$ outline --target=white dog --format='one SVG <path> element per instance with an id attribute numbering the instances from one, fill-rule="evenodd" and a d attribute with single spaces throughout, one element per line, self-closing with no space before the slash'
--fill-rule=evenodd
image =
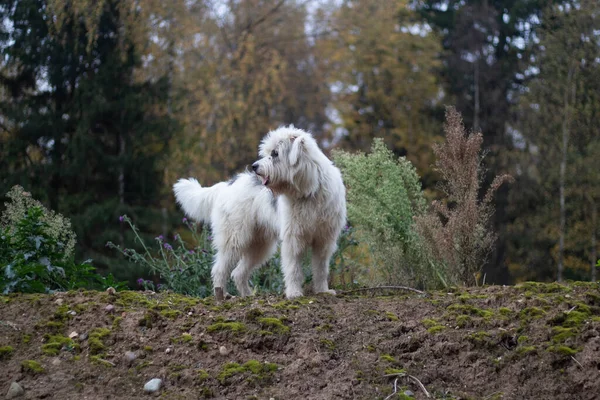
<path id="1" fill-rule="evenodd" d="M 269 132 L 259 146 L 260 159 L 252 165 L 253 172 L 242 173 L 228 181 L 204 189 L 195 179 L 181 179 L 174 186 L 176 199 L 187 215 L 195 220 L 211 224 L 214 237 L 213 244 L 217 252 L 212 270 L 213 286 L 225 288 L 230 271 L 235 266 L 231 275 L 240 294 L 246 296 L 251 294 L 249 279 L 253 270 L 266 262 L 275 251 L 278 237 L 282 240 L 281 255 L 286 297 L 291 298 L 302 296 L 302 284 L 304 280 L 301 259 L 307 251 L 312 250 L 313 289 L 315 293 L 325 292 L 335 294 L 328 286 L 329 261 L 336 248 L 337 239 L 346 220 L 345 190 L 340 172 L 323 153 L 310 133 L 289 126 Z"/>

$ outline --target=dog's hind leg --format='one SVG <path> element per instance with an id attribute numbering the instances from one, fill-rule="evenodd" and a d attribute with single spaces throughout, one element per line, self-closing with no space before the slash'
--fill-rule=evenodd
<path id="1" fill-rule="evenodd" d="M 218 251 L 215 257 L 215 261 L 211 272 L 213 284 L 213 289 L 218 287 L 222 288 L 225 293 L 226 290 L 227 282 L 229 277 L 229 273 L 235 264 L 237 257 L 232 252 Z"/>
<path id="2" fill-rule="evenodd" d="M 239 294 L 244 297 L 252 294 L 252 290 L 249 284 L 249 280 L 252 272 L 266 262 L 273 254 L 276 248 L 276 240 L 270 241 L 254 241 L 244 253 L 242 258 L 235 269 L 233 270 L 231 275 L 234 281 Z"/>
<path id="3" fill-rule="evenodd" d="M 336 247 L 335 241 L 333 244 L 329 243 L 320 244 L 313 246 L 312 261 L 312 271 L 313 275 L 312 279 L 313 283 L 313 289 L 315 293 L 327 293 L 335 295 L 337 293 L 333 290 L 329 289 L 328 285 L 329 267 L 329 263 L 332 255 L 335 251 Z"/>

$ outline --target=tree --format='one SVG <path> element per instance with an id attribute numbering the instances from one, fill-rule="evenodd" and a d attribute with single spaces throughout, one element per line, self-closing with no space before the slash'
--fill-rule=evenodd
<path id="1" fill-rule="evenodd" d="M 532 246 L 539 249 L 535 254 L 519 254 L 518 260 L 537 269 L 533 274 L 538 278 L 550 273 L 549 267 L 553 267 L 556 279 L 589 277 L 595 279 L 597 219 L 600 182 L 594 157 L 600 147 L 597 131 L 600 115 L 600 101 L 598 81 L 600 77 L 600 66 L 597 60 L 598 49 L 600 45 L 598 13 L 600 9 L 595 1 L 583 1 L 548 7 L 544 16 L 540 38 L 540 46 L 533 54 L 537 72 L 522 100 L 523 136 L 527 144 L 526 152 L 520 162 L 524 177 L 535 193 L 523 197 L 531 202 L 527 214 L 511 225 L 511 231 L 522 234 L 526 230 L 533 241 Z"/>
<path id="2" fill-rule="evenodd" d="M 157 204 L 162 172 L 159 162 L 165 151 L 171 133 L 176 127 L 166 113 L 167 82 L 162 78 L 152 82 L 135 82 L 134 71 L 142 64 L 135 37 L 127 33 L 124 2 L 115 1 L 66 3 L 41 0 L 15 1 L 6 2 L 0 9 L 0 19 L 7 22 L 2 27 L 1 48 L 4 62 L 1 80 L 6 92 L 1 107 L 3 119 L 8 127 L 8 145 L 2 151 L 11 174 L 2 180 L 3 193 L 14 183 L 19 182 L 37 198 L 49 203 L 51 208 L 69 216 L 79 237 L 80 251 L 96 259 L 102 259 L 107 238 L 120 233 L 114 222 L 126 209 L 148 214 Z"/>
<path id="3" fill-rule="evenodd" d="M 409 7 L 405 1 L 348 0 L 321 17 L 329 20 L 331 33 L 319 41 L 320 52 L 327 59 L 328 81 L 334 90 L 332 107 L 339 115 L 339 122 L 335 128 L 342 128 L 345 133 L 339 140 L 341 145 L 353 149 L 365 150 L 369 148 L 374 137 L 382 137 L 395 153 L 408 157 L 431 185 L 432 177 L 428 175 L 432 161 L 431 145 L 436 139 L 437 123 L 433 115 L 440 98 L 440 89 L 435 77 L 436 68 L 440 66 L 438 58 L 441 50 L 437 38 Z"/>

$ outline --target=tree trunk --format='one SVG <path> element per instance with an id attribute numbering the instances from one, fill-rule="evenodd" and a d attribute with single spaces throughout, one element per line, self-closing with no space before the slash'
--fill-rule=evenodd
<path id="1" fill-rule="evenodd" d="M 570 115 L 569 110 L 569 94 L 571 87 L 571 83 L 573 75 L 573 67 L 569 67 L 565 91 L 564 94 L 564 117 L 562 127 L 562 146 L 561 151 L 562 155 L 560 165 L 559 190 L 560 213 L 559 232 L 559 247 L 558 262 L 557 281 L 562 283 L 564 268 L 564 258 L 566 219 L 565 196 L 565 186 L 567 159 L 567 151 L 569 131 L 569 119 Z"/>
<path id="2" fill-rule="evenodd" d="M 591 281 L 596 283 L 597 277 L 596 279 L 597 248 L 597 239 L 596 235 L 597 225 L 597 210 L 595 201 L 592 198 L 592 213 L 591 246 Z"/>

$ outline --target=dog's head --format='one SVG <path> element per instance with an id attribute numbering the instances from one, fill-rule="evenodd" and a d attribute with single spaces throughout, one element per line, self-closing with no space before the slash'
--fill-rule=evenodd
<path id="1" fill-rule="evenodd" d="M 268 133 L 263 139 L 259 147 L 259 153 L 260 159 L 253 164 L 252 168 L 263 184 L 276 193 L 282 193 L 295 194 L 304 197 L 314 194 L 319 186 L 318 164 L 327 160 L 325 156 L 321 151 L 311 134 L 299 129 L 290 126 L 282 127 Z"/>

